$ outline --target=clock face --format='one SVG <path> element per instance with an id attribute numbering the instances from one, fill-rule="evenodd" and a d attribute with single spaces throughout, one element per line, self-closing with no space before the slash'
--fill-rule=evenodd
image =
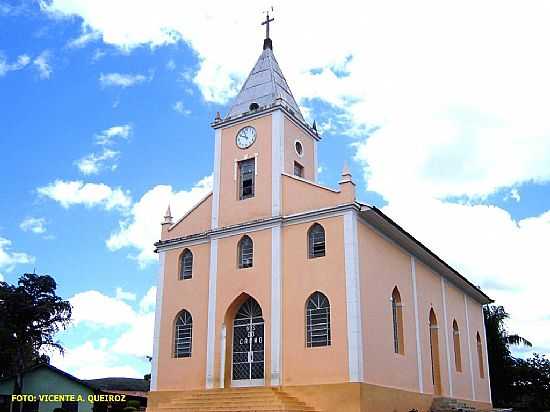
<path id="1" fill-rule="evenodd" d="M 254 127 L 248 126 L 241 129 L 237 134 L 236 139 L 236 143 L 239 148 L 244 149 L 249 147 L 255 142 L 256 138 L 256 130 Z"/>

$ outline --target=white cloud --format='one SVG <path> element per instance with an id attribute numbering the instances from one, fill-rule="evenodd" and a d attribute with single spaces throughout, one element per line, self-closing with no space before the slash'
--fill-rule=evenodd
<path id="1" fill-rule="evenodd" d="M 139 314 L 139 320 L 131 325 L 130 329 L 119 336 L 111 349 L 116 353 L 128 354 L 137 357 L 143 357 L 152 355 L 154 324 L 154 318 L 155 314 L 152 311 L 144 314 Z"/>
<path id="2" fill-rule="evenodd" d="M 513 199 L 517 202 L 519 202 L 521 201 L 521 197 L 519 192 L 517 188 L 514 188 L 510 190 L 509 197 Z"/>
<path id="3" fill-rule="evenodd" d="M 85 183 L 81 181 L 69 181 L 58 180 L 46 186 L 38 188 L 37 191 L 40 195 L 50 198 L 58 202 L 65 208 L 75 205 L 83 205 L 87 207 L 99 206 L 107 210 L 115 209 L 125 211 L 131 206 L 132 202 L 129 193 L 124 191 L 120 188 L 113 189 L 102 183 Z"/>
<path id="4" fill-rule="evenodd" d="M 43 234 L 47 231 L 46 226 L 46 222 L 45 218 L 26 217 L 20 224 L 20 229 L 26 232 L 29 231 L 36 234 Z"/>
<path id="5" fill-rule="evenodd" d="M 410 122 L 388 125 L 375 132 L 370 138 L 358 143 L 356 159 L 365 166 L 368 189 L 381 193 L 387 197 L 402 196 L 416 196 L 420 194 L 442 198 L 454 196 L 482 197 L 493 193 L 498 189 L 528 182 L 539 182 L 550 181 L 550 126 L 547 135 L 530 134 L 529 130 L 498 130 L 483 128 L 475 130 L 458 130 L 466 126 L 458 126 L 449 121 L 429 122 L 435 128 L 418 134 L 423 125 Z"/>
<path id="6" fill-rule="evenodd" d="M 126 140 L 131 136 L 132 132 L 132 126 L 128 124 L 124 124 L 126 125 L 113 126 L 109 128 L 104 130 L 96 135 L 96 144 L 103 145 L 109 145 L 114 143 L 115 139 L 120 138 Z"/>
<path id="7" fill-rule="evenodd" d="M 211 190 L 213 177 L 209 176 L 201 180 L 193 187 L 187 191 L 174 192 L 171 186 L 161 185 L 156 186 L 143 195 L 140 200 L 133 205 L 128 218 L 121 221 L 119 230 L 111 235 L 107 241 L 107 246 L 113 251 L 128 247 L 137 249 L 138 253 L 135 257 L 142 267 L 157 260 L 157 256 L 153 253 L 153 243 L 160 238 L 160 221 L 169 203 L 173 212 L 182 215 L 193 206 Z"/>
<path id="8" fill-rule="evenodd" d="M 153 311 L 155 307 L 156 303 L 156 294 L 157 290 L 156 286 L 152 286 L 147 292 L 140 302 L 140 310 L 143 312 Z"/>
<path id="9" fill-rule="evenodd" d="M 38 72 L 41 79 L 49 79 L 52 73 L 52 69 L 49 60 L 51 58 L 51 54 L 49 51 L 45 50 L 33 60 L 33 64 Z"/>
<path id="10" fill-rule="evenodd" d="M 75 326 L 84 321 L 91 325 L 95 325 L 111 327 L 118 325 L 127 325 L 136 321 L 137 315 L 132 306 L 121 299 L 107 296 L 98 291 L 92 290 L 78 293 L 69 299 L 70 302 L 73 307 L 72 319 Z"/>
<path id="11" fill-rule="evenodd" d="M 84 326 L 94 328 L 94 335 L 99 338 L 95 341 L 87 341 L 79 346 L 67 348 L 65 357 L 53 352 L 52 364 L 63 369 L 67 370 L 81 378 L 89 378 L 113 376 L 142 377 L 140 373 L 132 367 L 128 366 L 127 355 L 145 361 L 145 356 L 150 356 L 152 352 L 154 321 L 154 304 L 150 302 L 151 296 L 155 294 L 156 287 L 151 287 L 139 302 L 139 310 L 135 310 L 127 301 L 136 302 L 136 294 L 117 288 L 115 297 L 111 297 L 95 290 L 90 290 L 78 293 L 69 299 L 73 309 L 73 321 L 71 327 L 76 328 Z"/>
<path id="12" fill-rule="evenodd" d="M 100 83 L 103 87 L 112 86 L 125 88 L 134 86 L 141 83 L 152 80 L 152 76 L 148 77 L 142 74 L 133 74 L 113 73 L 109 73 L 105 74 L 101 73 L 99 79 Z"/>
<path id="13" fill-rule="evenodd" d="M 4 281 L 4 277 L 0 272 L 0 282 L 3 281 Z"/>
<path id="14" fill-rule="evenodd" d="M 11 250 L 12 242 L 6 238 L 0 237 L 0 269 L 10 272 L 14 269 L 16 265 L 21 264 L 28 264 L 33 263 L 35 259 L 31 256 L 26 253 L 20 252 L 15 252 Z"/>
<path id="15" fill-rule="evenodd" d="M 166 67 L 166 69 L 170 71 L 171 71 L 175 70 L 176 66 L 175 61 L 172 59 L 171 59 L 167 62 Z"/>
<path id="16" fill-rule="evenodd" d="M 68 371 L 72 374 L 81 379 L 89 379 L 102 378 L 112 376 L 116 376 L 140 378 L 143 376 L 135 368 L 126 365 L 112 353 L 106 346 L 105 340 L 99 340 L 98 342 L 86 341 L 80 346 L 65 348 L 65 352 L 64 357 L 57 352 L 51 353 L 51 363 L 60 369 Z"/>
<path id="17" fill-rule="evenodd" d="M 116 294 L 115 298 L 118 300 L 136 301 L 136 294 L 131 292 L 126 291 L 119 287 L 117 287 L 116 290 Z"/>
<path id="18" fill-rule="evenodd" d="M 31 60 L 29 56 L 25 54 L 19 55 L 15 62 L 9 63 L 3 53 L 0 52 L 0 78 L 6 74 L 11 71 L 16 71 L 20 70 L 24 68 L 29 64 Z"/>
<path id="19" fill-rule="evenodd" d="M 177 112 L 181 114 L 186 116 L 191 114 L 191 110 L 185 107 L 182 101 L 178 101 L 173 105 L 173 109 Z"/>
<path id="20" fill-rule="evenodd" d="M 104 148 L 102 152 L 98 154 L 96 153 L 91 153 L 80 159 L 75 162 L 76 165 L 82 174 L 86 175 L 90 175 L 97 174 L 106 167 L 106 163 L 109 161 L 113 161 L 118 158 L 119 152 L 110 149 Z M 111 162 L 109 167 L 112 171 L 117 168 L 117 163 Z"/>
<path id="21" fill-rule="evenodd" d="M 66 47 L 71 48 L 81 48 L 92 42 L 101 39 L 101 33 L 97 32 L 90 31 L 86 31 L 84 28 L 84 32 L 76 38 L 72 39 L 67 43 Z"/>

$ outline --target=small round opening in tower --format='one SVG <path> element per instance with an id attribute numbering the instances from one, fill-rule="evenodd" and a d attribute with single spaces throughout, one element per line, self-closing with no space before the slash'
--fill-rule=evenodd
<path id="1" fill-rule="evenodd" d="M 250 111 L 254 111 L 259 109 L 259 104 L 255 102 L 254 102 L 250 104 L 249 109 Z"/>
<path id="2" fill-rule="evenodd" d="M 296 141 L 295 143 L 295 147 L 296 153 L 300 156 L 302 156 L 303 152 L 303 147 L 301 142 L 300 141 Z"/>

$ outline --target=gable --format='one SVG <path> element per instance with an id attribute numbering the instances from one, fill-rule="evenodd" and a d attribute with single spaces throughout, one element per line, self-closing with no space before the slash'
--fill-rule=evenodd
<path id="1" fill-rule="evenodd" d="M 163 236 L 162 240 L 177 238 L 193 234 L 200 233 L 210 230 L 211 226 L 212 206 L 212 193 L 210 193 L 205 197 L 172 226 L 168 230 Z"/>

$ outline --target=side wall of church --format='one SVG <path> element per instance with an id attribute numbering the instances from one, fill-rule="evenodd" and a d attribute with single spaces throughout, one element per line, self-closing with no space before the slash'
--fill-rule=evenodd
<path id="1" fill-rule="evenodd" d="M 162 299 L 162 310 L 160 328 L 160 340 L 158 370 L 158 390 L 179 390 L 200 389 L 204 388 L 205 376 L 207 327 L 210 243 L 203 243 L 189 247 L 193 255 L 193 273 L 191 279 L 179 280 L 179 258 L 184 248 L 175 249 L 165 252 L 164 275 L 164 283 Z M 192 356 L 185 358 L 174 358 L 174 327 L 177 315 L 184 309 L 190 313 L 193 321 L 192 338 Z"/>
<path id="2" fill-rule="evenodd" d="M 489 382 L 487 376 L 487 352 L 480 304 L 468 296 L 466 309 L 464 292 L 449 281 L 442 282 L 442 277 L 416 258 L 412 260 L 409 253 L 368 225 L 361 222 L 358 226 L 358 234 L 360 262 L 365 383 L 391 387 L 429 394 L 434 394 L 431 358 L 429 317 L 430 309 L 434 310 L 437 320 L 437 332 L 439 352 L 439 366 L 442 395 L 462 399 L 489 402 Z M 396 285 L 400 293 L 403 313 L 403 354 L 394 353 L 391 296 Z M 456 370 L 452 326 L 456 318 L 460 332 L 461 372 Z M 485 376 L 480 378 L 476 336 L 478 330 L 481 335 Z M 413 280 L 413 264 L 416 281 L 417 311 L 415 311 Z M 416 337 L 416 316 L 418 316 L 418 328 L 419 347 Z M 418 366 L 420 354 L 420 371 Z"/>
<path id="3" fill-rule="evenodd" d="M 348 381 L 348 365 L 345 269 L 343 243 L 344 245 L 343 216 L 335 216 L 304 223 L 294 224 L 283 227 L 282 239 L 283 273 L 283 365 L 282 369 L 283 385 L 291 385 L 339 383 Z M 305 323 L 305 308 L 308 297 L 316 291 L 320 291 L 329 299 L 331 310 L 331 346 L 306 348 Z M 308 259 L 307 238 L 308 229 L 316 222 L 325 228 L 326 246 L 326 256 L 312 259 Z"/>
<path id="4" fill-rule="evenodd" d="M 363 323 L 364 369 L 365 382 L 380 385 L 396 387 L 413 391 L 418 391 L 417 357 L 410 255 L 394 244 L 383 237 L 360 220 L 358 227 L 361 285 L 361 292 Z M 404 354 L 394 353 L 391 297 L 395 286 L 399 291 L 403 306 L 404 340 Z"/>

